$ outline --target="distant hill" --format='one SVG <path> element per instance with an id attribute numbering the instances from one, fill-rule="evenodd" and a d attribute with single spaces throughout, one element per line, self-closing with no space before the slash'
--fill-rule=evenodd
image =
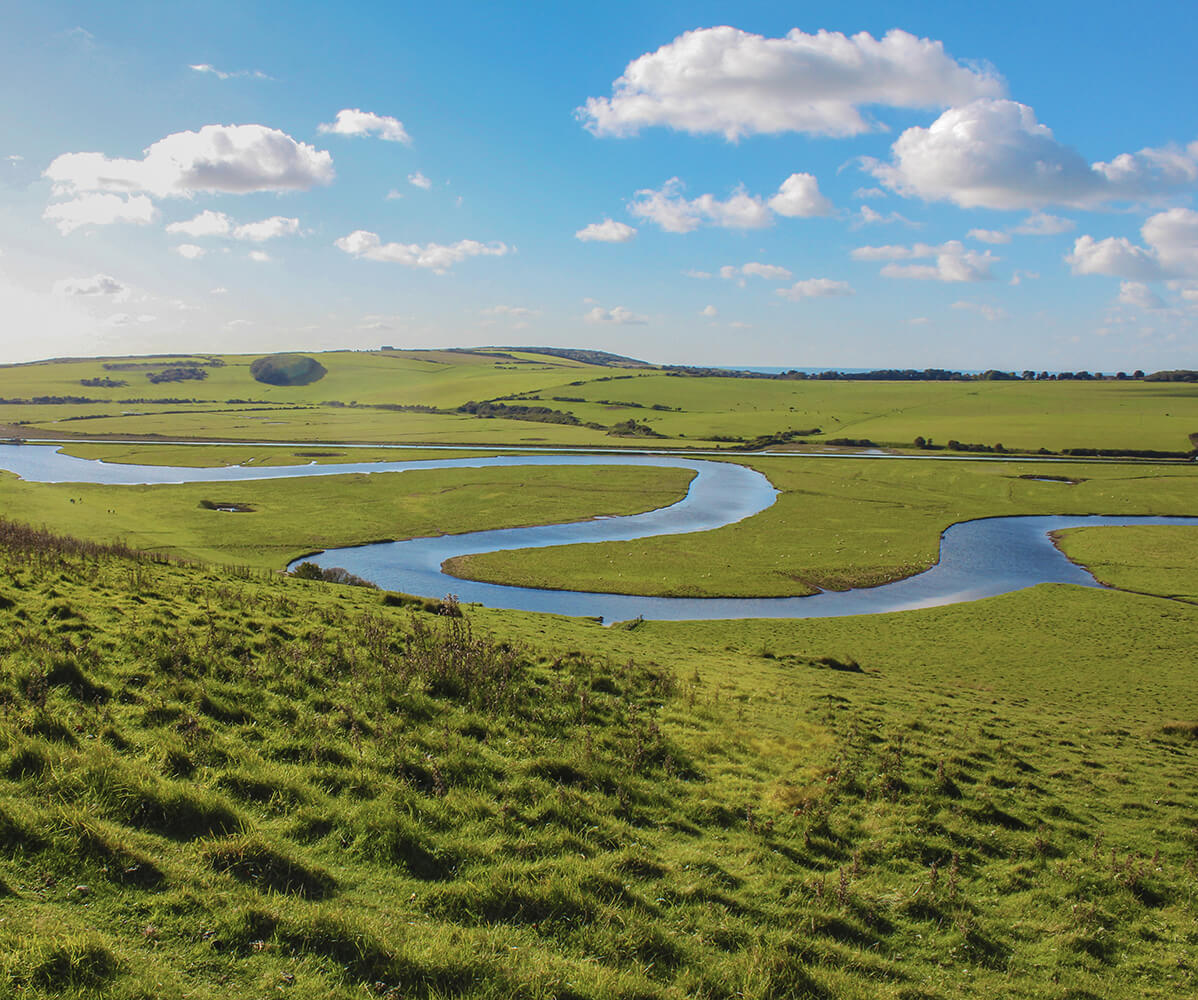
<path id="1" fill-rule="evenodd" d="M 619 367 L 651 368 L 657 367 L 643 361 L 603 351 L 593 350 L 519 346 L 495 346 L 482 348 L 455 348 L 450 350 L 463 353 L 516 352 L 540 354 L 557 357 L 598 366 Z"/>
<path id="2" fill-rule="evenodd" d="M 265 357 L 257 359 L 250 366 L 251 375 L 256 381 L 273 386 L 305 386 L 320 380 L 327 373 L 327 369 L 313 358 L 301 355 L 284 354 Z"/>

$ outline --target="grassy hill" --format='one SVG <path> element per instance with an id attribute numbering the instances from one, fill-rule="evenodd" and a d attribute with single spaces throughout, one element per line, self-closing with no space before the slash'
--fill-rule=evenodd
<path id="1" fill-rule="evenodd" d="M 306 384 L 264 384 L 251 374 L 254 363 L 280 371 L 283 383 L 307 382 L 288 372 L 301 356 L 179 356 L 158 358 L 72 359 L 0 367 L 0 424 L 12 435 L 155 435 L 231 440 L 335 441 L 580 446 L 644 444 L 609 432 L 630 419 L 654 431 L 654 447 L 742 447 L 758 439 L 807 441 L 812 448 L 847 440 L 910 448 L 917 437 L 943 448 L 949 442 L 1026 451 L 1080 448 L 1190 452 L 1198 426 L 1198 383 L 1132 381 L 1060 381 L 861 382 L 723 377 L 642 365 L 601 352 L 521 348 L 434 351 L 327 352 L 307 359 L 328 373 Z M 462 410 L 469 403 L 493 404 L 480 414 Z"/>
<path id="2" fill-rule="evenodd" d="M 394 608 L 376 591 L 160 563 L 0 522 L 0 983 L 11 996 L 154 996 L 716 998 L 1178 997 L 1196 989 L 1197 850 L 1192 642 L 1198 609 L 1158 599 L 1053 588 L 952 609 L 833 622 L 647 624 L 629 632 L 541 616 L 472 613 L 457 619 Z"/>

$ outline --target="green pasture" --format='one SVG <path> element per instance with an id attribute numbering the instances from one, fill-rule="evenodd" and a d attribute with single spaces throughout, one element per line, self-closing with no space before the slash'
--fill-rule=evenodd
<path id="1" fill-rule="evenodd" d="M 677 377 L 660 374 L 641 374 L 577 386 L 564 384 L 537 394 L 542 404 L 572 410 L 579 418 L 609 424 L 632 416 L 670 438 L 705 439 L 721 435 L 747 438 L 789 430 L 821 429 L 825 438 L 869 439 L 884 445 L 909 446 L 918 435 L 944 446 L 949 440 L 1033 451 L 1077 447 L 1150 449 L 1186 451 L 1193 447 L 1188 435 L 1198 432 L 1198 385 L 1177 383 L 1115 382 L 870 382 Z M 554 396 L 582 398 L 588 403 L 552 402 Z M 672 408 L 666 412 L 651 409 L 654 405 Z"/>
<path id="2" fill-rule="evenodd" d="M 672 504 L 684 495 L 693 473 L 677 469 L 596 466 L 581 468 L 528 467 L 409 471 L 216 484 L 125 486 L 26 483 L 9 473 L 0 473 L 0 507 L 5 517 L 102 542 L 122 541 L 138 549 L 196 560 L 278 570 L 298 556 L 326 548 L 403 538 L 586 519 L 595 516 L 634 513 Z M 251 512 L 233 513 L 201 507 L 201 500 L 220 505 L 244 504 Z"/>
<path id="3" fill-rule="evenodd" d="M 715 438 L 752 439 L 791 430 L 821 430 L 808 440 L 867 439 L 888 447 L 910 447 L 918 436 L 944 447 L 949 440 L 1026 451 L 1084 448 L 1190 451 L 1198 425 L 1198 384 L 1124 381 L 1002 382 L 870 382 L 673 376 L 656 369 L 621 369 L 526 353 L 511 358 L 455 352 L 395 351 L 391 352 L 331 352 L 314 355 L 329 373 L 308 386 L 278 387 L 255 382 L 249 373 L 254 356 L 224 356 L 203 381 L 149 383 L 145 371 L 186 364 L 188 359 L 97 359 L 45 362 L 0 367 L 0 398 L 87 397 L 96 403 L 20 405 L 0 402 L 0 421 L 12 434 L 155 435 L 217 439 L 525 445 L 709 447 Z M 606 427 L 632 419 L 663 437 L 621 438 L 585 427 L 454 414 L 371 409 L 377 406 L 422 406 L 451 410 L 471 400 L 551 408 Z M 123 387 L 84 387 L 80 380 L 106 377 L 126 380 Z M 105 370 L 103 364 L 155 364 L 154 369 Z"/>
<path id="4" fill-rule="evenodd" d="M 452 559 L 446 567 L 461 577 L 528 586 L 663 596 L 783 596 L 879 584 L 924 570 L 938 559 L 940 532 L 955 522 L 989 516 L 1024 514 L 1198 514 L 1198 476 L 1191 466 L 1157 464 L 995 462 L 757 456 L 738 460 L 766 475 L 781 492 L 774 506 L 747 520 L 714 531 L 637 540 L 489 553 Z M 1077 482 L 1038 481 L 1027 476 L 1052 476 Z"/>
<path id="5" fill-rule="evenodd" d="M 1198 991 L 1197 673 L 1192 653 L 1198 608 L 1158 598 L 1053 586 L 966 605 L 877 617 L 794 622 L 644 623 L 631 630 L 548 616 L 472 611 L 463 620 L 408 611 L 377 591 L 211 568 L 172 566 L 0 525 L 0 993 L 31 998 L 420 997 L 658 1000 L 807 997 L 853 1000 L 1172 999 Z"/>
<path id="6" fill-rule="evenodd" d="M 81 458 L 119 464 L 152 465 L 183 467 L 277 466 L 407 461 L 478 457 L 497 454 L 492 451 L 387 448 L 283 447 L 247 444 L 152 444 L 112 441 L 82 442 L 68 441 L 57 448 L 62 453 Z"/>
<path id="7" fill-rule="evenodd" d="M 1136 526 L 1123 528 L 1096 528 L 1076 529 L 1058 533 L 1057 544 L 1071 559 L 1087 566 L 1100 581 L 1110 586 L 1130 591 L 1173 598 L 1198 603 L 1198 531 L 1179 526 Z"/>

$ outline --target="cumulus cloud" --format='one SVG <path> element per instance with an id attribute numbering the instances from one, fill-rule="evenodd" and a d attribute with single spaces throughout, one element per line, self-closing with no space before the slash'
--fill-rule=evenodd
<path id="1" fill-rule="evenodd" d="M 611 98 L 591 98 L 575 113 L 591 132 L 599 136 L 626 136 L 657 125 L 697 134 L 716 133 L 731 141 L 753 134 L 795 132 L 832 136 L 851 136 L 878 128 L 860 112 L 868 105 L 913 108 L 938 108 L 1004 94 L 1003 83 L 991 70 L 963 65 L 945 53 L 942 43 L 893 29 L 879 40 L 864 32 L 851 36 L 823 30 L 811 35 L 794 28 L 784 38 L 769 38 L 725 26 L 688 31 L 666 45 L 631 62 L 615 82 Z"/>
<path id="2" fill-rule="evenodd" d="M 689 201 L 683 195 L 684 186 L 679 178 L 675 177 L 667 181 L 660 190 L 644 189 L 636 192 L 636 199 L 629 206 L 630 213 L 637 217 L 653 222 L 665 231 L 675 233 L 688 233 L 704 224 L 733 229 L 756 229 L 772 225 L 772 213 L 760 197 L 748 194 L 743 188 L 739 188 L 724 202 L 707 193 Z"/>
<path id="3" fill-rule="evenodd" d="M 615 221 L 610 218 L 605 218 L 602 222 L 589 224 L 575 233 L 575 238 L 584 242 L 624 243 L 629 241 L 635 237 L 637 230 L 633 227 L 623 223 Z"/>
<path id="4" fill-rule="evenodd" d="M 787 288 L 777 289 L 775 294 L 792 301 L 800 301 L 806 299 L 826 297 L 847 296 L 855 294 L 854 290 L 848 282 L 835 280 L 827 278 L 813 278 L 799 281 Z"/>
<path id="5" fill-rule="evenodd" d="M 269 254 L 259 250 L 253 250 L 248 253 L 247 257 L 254 262 L 263 263 L 268 262 L 272 259 Z"/>
<path id="6" fill-rule="evenodd" d="M 887 261 L 880 272 L 885 277 L 958 282 L 970 282 L 992 279 L 991 267 L 998 259 L 989 251 L 981 252 L 965 249 L 959 241 L 950 241 L 938 246 L 921 243 L 908 247 L 894 245 L 856 248 L 850 255 L 853 259 L 864 261 Z M 934 258 L 934 264 L 901 264 L 897 261 Z"/>
<path id="7" fill-rule="evenodd" d="M 210 210 L 205 210 L 189 220 L 172 223 L 166 226 L 166 233 L 177 233 L 193 237 L 216 236 L 225 236 L 231 231 L 231 223 L 229 217 L 223 213 Z"/>
<path id="8" fill-rule="evenodd" d="M 112 194 L 88 193 L 65 202 L 48 205 L 42 217 L 54 223 L 64 235 L 84 226 L 105 225 L 116 223 L 149 224 L 157 219 L 158 211 L 149 198 L 143 195 L 137 195 L 125 198 Z"/>
<path id="9" fill-rule="evenodd" d="M 833 205 L 820 193 L 817 180 L 811 173 L 792 173 L 781 185 L 777 194 L 769 200 L 768 205 L 776 214 L 787 217 L 813 217 L 830 215 L 833 211 Z"/>
<path id="10" fill-rule="evenodd" d="M 713 319 L 718 316 L 718 310 L 716 306 L 709 304 L 700 311 L 700 315 L 706 318 Z"/>
<path id="11" fill-rule="evenodd" d="M 636 314 L 622 306 L 617 306 L 610 309 L 605 309 L 597 305 L 583 316 L 584 321 L 591 324 L 640 325 L 647 324 L 648 320 L 646 316 Z"/>
<path id="12" fill-rule="evenodd" d="M 301 232 L 298 218 L 275 216 L 270 218 L 237 226 L 231 234 L 237 239 L 254 242 L 261 242 L 287 235 L 295 235 Z"/>
<path id="13" fill-rule="evenodd" d="M 306 189 L 331 182 L 334 175 L 330 154 L 298 141 L 281 131 L 258 125 L 208 125 L 197 131 L 176 132 L 149 146 L 141 159 L 110 158 L 98 152 L 66 153 L 54 159 L 43 175 L 53 182 L 55 195 L 66 196 L 81 192 L 143 192 L 156 197 L 187 197 L 198 192 L 242 193 Z"/>
<path id="14" fill-rule="evenodd" d="M 1146 310 L 1158 310 L 1166 307 L 1166 303 L 1157 293 L 1141 282 L 1122 281 L 1118 298 L 1118 303 Z"/>
<path id="15" fill-rule="evenodd" d="M 371 112 L 364 112 L 359 109 L 343 109 L 337 113 L 335 122 L 318 124 L 318 132 L 323 133 L 353 136 L 363 136 L 376 135 L 382 140 L 410 144 L 411 140 L 402 122 L 393 117 L 381 116 Z"/>
<path id="16" fill-rule="evenodd" d="M 172 248 L 174 252 L 186 259 L 198 259 L 206 254 L 207 251 L 204 248 L 194 244 L 181 244 Z"/>
<path id="17" fill-rule="evenodd" d="M 1052 204 L 1091 206 L 1115 200 L 1132 200 L 1180 191 L 1198 182 L 1198 142 L 1185 149 L 1145 149 L 1133 154 L 1122 154 L 1109 163 L 1088 164 L 1077 151 L 1058 142 L 1049 128 L 1038 121 L 1033 108 L 1006 99 L 982 99 L 945 111 L 930 127 L 910 127 L 893 143 L 891 163 L 865 159 L 864 166 L 886 186 L 900 194 L 919 197 L 926 201 L 949 201 L 966 208 L 1033 209 Z"/>
<path id="18" fill-rule="evenodd" d="M 383 262 L 397 263 L 410 267 L 429 269 L 439 274 L 445 274 L 454 265 L 470 257 L 483 256 L 502 256 L 513 252 L 512 248 L 501 242 L 486 244 L 472 240 L 462 240 L 449 245 L 430 243 L 422 245 L 418 244 L 382 243 L 378 235 L 372 232 L 359 230 L 335 241 L 334 245 L 354 257 Z"/>
<path id="19" fill-rule="evenodd" d="M 432 186 L 432 181 L 420 172 L 417 171 L 408 175 L 407 179 L 409 184 L 424 190 L 429 190 Z"/>
<path id="20" fill-rule="evenodd" d="M 131 293 L 129 287 L 113 277 L 105 274 L 98 273 L 90 277 L 63 279 L 54 283 L 53 288 L 54 295 L 66 297 L 79 297 L 91 299 L 106 299 L 114 302 L 127 300 Z"/>
<path id="21" fill-rule="evenodd" d="M 1198 211 L 1181 208 L 1173 208 L 1149 217 L 1140 230 L 1146 246 L 1140 246 L 1123 237 L 1113 237 L 1097 240 L 1088 235 L 1078 236 L 1071 253 L 1064 258 L 1075 274 L 1092 274 L 1113 276 L 1140 281 L 1161 280 L 1169 278 L 1198 277 Z"/>

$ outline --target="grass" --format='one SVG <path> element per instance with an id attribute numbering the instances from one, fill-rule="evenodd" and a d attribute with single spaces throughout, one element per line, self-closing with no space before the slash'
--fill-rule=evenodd
<path id="1" fill-rule="evenodd" d="M 1138 526 L 1116 529 L 1077 529 L 1057 534 L 1058 545 L 1070 558 L 1087 566 L 1101 583 L 1131 591 L 1174 598 L 1198 603 L 1198 532 L 1174 526 Z"/>
<path id="2" fill-rule="evenodd" d="M 217 484 L 208 483 L 164 486 L 117 486 L 25 483 L 8 473 L 0 473 L 0 506 L 7 516 L 105 542 L 124 540 L 136 548 L 189 558 L 264 569 L 280 569 L 292 559 L 317 550 L 372 541 L 584 519 L 600 515 L 633 513 L 671 504 L 683 496 L 693 474 L 689 470 L 598 466 L 592 467 L 459 469 Z M 208 504 L 240 504 L 253 512 L 232 514 L 203 507 Z"/>
<path id="3" fill-rule="evenodd" d="M 1054 463 L 1049 469 L 1032 463 L 922 462 L 873 459 L 755 458 L 740 461 L 764 473 L 782 492 L 774 506 L 748 520 L 715 531 L 642 540 L 498 552 L 449 560 L 446 568 L 464 577 L 528 586 L 667 596 L 782 596 L 881 584 L 926 569 L 938 558 L 940 533 L 952 523 L 973 518 L 1010 514 L 1186 514 L 1198 509 L 1198 480 L 1187 466 L 1096 463 Z M 1021 478 L 1045 473 L 1080 480 L 1074 485 Z"/>
<path id="4" fill-rule="evenodd" d="M 1153 598 L 1056 586 L 949 609 L 824 622 L 646 623 L 632 632 L 546 616 L 472 612 L 458 619 L 388 610 L 376 592 L 157 563 L 12 528 L 0 553 L 0 615 L 0 885 L 0 983 L 14 995 L 213 996 L 636 997 L 1171 997 L 1194 992 L 1198 794 L 1193 785 L 1194 638 L 1198 609 Z"/>
<path id="5" fill-rule="evenodd" d="M 459 413 L 385 410 L 376 407 L 416 406 L 449 412 L 466 403 L 499 400 L 572 412 L 579 420 L 609 427 L 633 418 L 663 437 L 650 439 L 655 447 L 713 446 L 717 439 L 749 440 L 790 430 L 821 430 L 804 440 L 869 439 L 884 445 L 910 448 L 917 436 L 943 446 L 950 440 L 1020 450 L 1079 448 L 1140 449 L 1187 452 L 1198 429 L 1198 386 L 1181 383 L 1111 382 L 865 382 L 793 381 L 669 375 L 656 368 L 626 370 L 525 353 L 513 358 L 436 351 L 330 352 L 316 357 L 329 373 L 307 386 L 271 386 L 255 381 L 250 374 L 251 356 L 223 356 L 202 381 L 150 383 L 144 370 L 106 370 L 102 359 L 0 366 L 0 399 L 80 396 L 97 402 L 61 404 L 0 404 L 0 421 L 13 435 L 157 435 L 215 439 L 636 447 L 646 441 L 609 436 L 606 429 L 477 417 Z M 81 381 L 106 378 L 129 383 L 123 386 L 81 385 Z"/>

